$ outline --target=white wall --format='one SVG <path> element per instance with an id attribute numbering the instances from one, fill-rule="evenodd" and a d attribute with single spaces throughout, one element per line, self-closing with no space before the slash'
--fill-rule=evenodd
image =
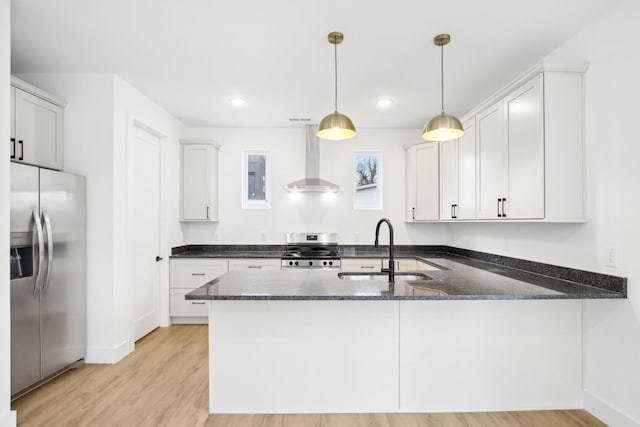
<path id="1" fill-rule="evenodd" d="M 451 226 L 450 243 L 457 246 L 628 277 L 629 299 L 622 301 L 584 301 L 584 374 L 585 408 L 611 425 L 640 425 L 640 400 L 638 392 L 640 381 L 640 294 L 636 289 L 640 274 L 640 265 L 637 260 L 640 231 L 640 200 L 638 188 L 640 181 L 640 136 L 634 129 L 640 96 L 638 43 L 640 39 L 640 2 L 629 0 L 578 34 L 547 57 L 553 61 L 586 61 L 590 63 L 586 78 L 586 124 L 587 224 L 455 224 Z M 618 268 L 604 267 L 604 247 L 617 247 Z"/>
<path id="2" fill-rule="evenodd" d="M 10 411 L 10 359 L 11 355 L 10 346 L 10 287 L 8 262 L 1 262 L 0 267 L 0 427 L 16 426 L 15 412 Z M 0 141 L 9 141 L 10 127 L 10 107 L 9 102 L 10 96 L 9 92 L 10 84 L 10 0 L 0 0 L 0 137 Z M 9 161 L 8 144 L 5 144 L 5 155 L 0 155 L 0 252 L 7 254 L 9 248 L 10 217 L 9 204 Z"/>
<path id="3" fill-rule="evenodd" d="M 178 158 L 177 135 L 182 132 L 180 123 L 119 77 L 105 74 L 21 74 L 19 77 L 66 100 L 68 105 L 65 111 L 65 170 L 87 176 L 87 223 L 88 351 L 86 361 L 90 363 L 114 363 L 133 350 L 132 309 L 131 289 L 135 284 L 129 282 L 131 265 L 127 256 L 127 149 L 129 130 L 134 119 L 164 134 L 163 159 Z M 176 210 L 167 208 L 164 226 L 167 235 L 163 240 L 162 256 L 170 253 L 169 241 L 182 241 Z M 177 194 L 177 172 L 175 162 L 167 161 L 164 194 Z M 161 295 L 168 297 L 168 261 L 162 271 Z M 170 195 L 166 199 L 166 206 L 175 206 L 177 202 Z M 167 303 L 162 314 L 163 325 L 168 323 Z"/>
<path id="4" fill-rule="evenodd" d="M 258 244 L 263 243 L 284 244 L 284 233 L 291 231 L 338 231 L 341 244 L 373 244 L 376 221 L 387 216 L 394 224 L 395 244 L 440 244 L 445 238 L 446 225 L 440 224 L 404 224 L 404 155 L 403 144 L 419 138 L 419 130 L 358 129 L 357 137 L 346 141 L 320 141 L 320 177 L 341 186 L 339 193 L 288 193 L 283 190 L 284 185 L 304 177 L 305 169 L 305 127 L 294 128 L 241 129 L 237 128 L 213 129 L 189 129 L 184 138 L 216 140 L 220 145 L 219 162 L 220 168 L 219 223 L 182 223 L 186 243 L 215 244 Z M 353 153 L 358 150 L 383 150 L 383 210 L 353 210 Z M 242 149 L 264 149 L 270 151 L 271 167 L 271 210 L 245 210 L 241 209 L 242 169 Z M 382 242 L 387 242 L 387 234 L 384 230 Z"/>

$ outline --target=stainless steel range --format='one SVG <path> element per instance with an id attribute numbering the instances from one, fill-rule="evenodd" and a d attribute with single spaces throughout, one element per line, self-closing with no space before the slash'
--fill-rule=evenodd
<path id="1" fill-rule="evenodd" d="M 286 246 L 285 251 L 281 259 L 281 268 L 310 268 L 333 269 L 339 269 L 341 265 L 337 244 L 338 237 L 337 233 L 287 233 L 286 238 Z"/>

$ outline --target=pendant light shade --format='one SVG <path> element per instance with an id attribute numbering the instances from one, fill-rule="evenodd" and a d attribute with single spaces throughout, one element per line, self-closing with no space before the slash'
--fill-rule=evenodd
<path id="1" fill-rule="evenodd" d="M 422 138 L 426 140 L 435 141 L 444 141 L 461 137 L 464 133 L 463 127 L 460 121 L 454 116 L 443 113 L 431 119 L 425 126 L 423 130 Z"/>
<path id="2" fill-rule="evenodd" d="M 440 34 L 434 38 L 434 44 L 441 47 L 441 114 L 428 121 L 423 130 L 422 139 L 433 141 L 445 141 L 461 137 L 464 133 L 463 127 L 459 119 L 454 116 L 444 113 L 444 88 L 443 65 L 443 46 L 450 42 L 450 34 Z"/>
<path id="3" fill-rule="evenodd" d="M 336 111 L 335 112 L 324 117 L 321 121 L 318 128 L 317 135 L 320 138 L 330 140 L 339 140 L 351 138 L 356 135 L 356 130 L 350 118 Z"/>
<path id="4" fill-rule="evenodd" d="M 342 140 L 354 137 L 356 133 L 355 127 L 350 118 L 345 115 L 338 112 L 337 105 L 337 45 L 341 43 L 344 39 L 344 35 L 339 32 L 333 32 L 328 35 L 328 42 L 334 45 L 334 75 L 335 79 L 334 103 L 334 112 L 324 117 L 321 121 L 318 127 L 317 136 L 322 139 L 331 140 Z"/>

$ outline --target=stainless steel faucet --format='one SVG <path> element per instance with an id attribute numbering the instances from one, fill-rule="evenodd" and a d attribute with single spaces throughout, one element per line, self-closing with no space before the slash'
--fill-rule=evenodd
<path id="1" fill-rule="evenodd" d="M 393 227 L 389 219 L 384 218 L 379 220 L 376 226 L 374 247 L 378 247 L 378 239 L 380 227 L 383 222 L 387 224 L 389 229 L 389 265 L 388 269 L 389 277 L 389 283 L 395 283 L 395 272 L 394 265 L 395 267 L 394 256 L 394 248 L 393 231 Z M 382 268 L 382 272 L 386 271 Z"/>

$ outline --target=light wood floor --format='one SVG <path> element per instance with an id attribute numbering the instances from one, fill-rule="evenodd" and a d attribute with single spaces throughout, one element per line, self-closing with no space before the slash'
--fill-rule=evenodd
<path id="1" fill-rule="evenodd" d="M 245 426 L 314 427 L 339 426 L 404 427 L 433 426 L 446 427 L 479 426 L 605 426 L 598 420 L 583 410 L 476 413 L 426 414 L 322 414 L 300 415 L 209 415 L 208 408 L 207 325 L 175 325 L 156 330 L 136 343 L 136 351 L 115 365 L 87 365 L 69 372 L 14 402 L 19 426 L 101 426 Z"/>

